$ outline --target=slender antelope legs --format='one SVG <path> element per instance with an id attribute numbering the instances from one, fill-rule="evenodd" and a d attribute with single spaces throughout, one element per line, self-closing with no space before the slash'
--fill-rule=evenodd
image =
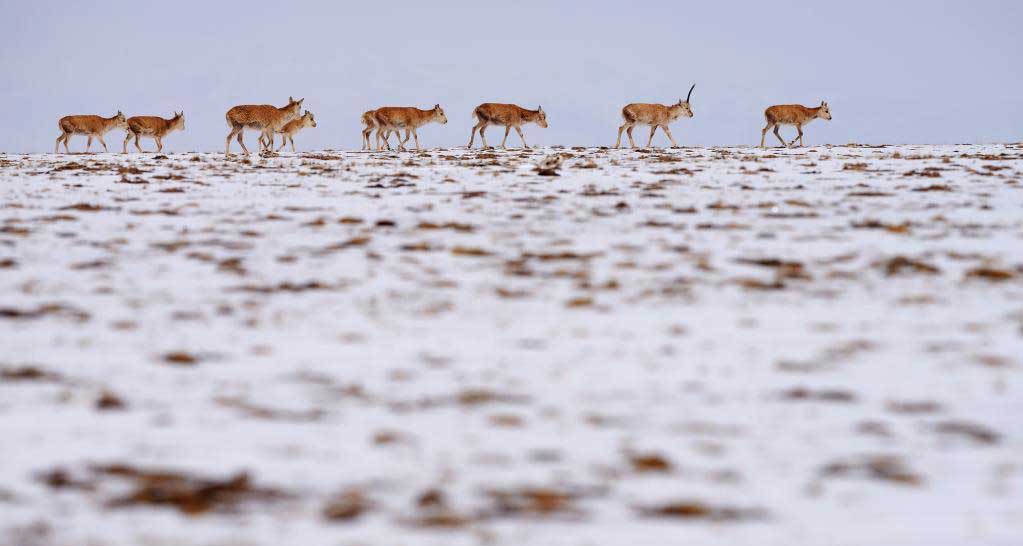
<path id="1" fill-rule="evenodd" d="M 236 127 L 232 127 L 230 132 L 226 139 L 226 147 L 225 154 L 230 156 L 230 144 L 232 139 L 237 135 L 238 137 L 238 141 L 241 142 L 241 133 L 240 133 L 243 129 Z"/>
<path id="2" fill-rule="evenodd" d="M 668 137 L 671 142 L 673 147 L 677 148 L 679 147 L 672 134 L 668 126 L 666 125 L 662 125 L 661 127 L 663 131 Z"/>
<path id="3" fill-rule="evenodd" d="M 108 148 L 104 140 L 102 135 L 97 135 L 97 138 L 102 145 L 105 153 L 108 152 Z"/>
<path id="4" fill-rule="evenodd" d="M 620 148 L 622 135 L 623 131 L 627 129 L 629 130 L 629 135 L 630 141 L 632 140 L 631 133 L 632 125 L 627 122 L 619 127 L 618 132 L 617 139 L 615 147 L 616 149 Z M 634 148 L 634 141 L 633 146 Z"/>
<path id="5" fill-rule="evenodd" d="M 391 150 L 389 139 L 391 132 L 382 128 L 378 126 L 376 132 L 376 148 L 378 151 L 382 150 L 385 144 L 387 150 Z M 399 139 L 400 141 L 400 134 Z"/>
<path id="6" fill-rule="evenodd" d="M 505 149 L 507 148 L 506 143 L 506 142 L 511 130 L 511 126 L 506 126 L 506 128 L 502 142 L 501 147 Z"/>
<path id="7" fill-rule="evenodd" d="M 479 133 L 481 138 L 483 150 L 484 149 L 490 148 L 486 141 L 485 138 L 485 129 L 486 129 L 488 125 L 487 124 L 483 124 L 479 129 Z"/>
<path id="8" fill-rule="evenodd" d="M 650 130 L 648 142 L 646 146 L 648 148 L 650 148 L 652 144 L 652 140 L 655 134 L 655 132 L 658 127 L 657 125 L 652 125 Z"/>
<path id="9" fill-rule="evenodd" d="M 765 141 L 767 132 L 772 128 L 772 124 L 769 122 L 762 131 L 762 138 L 760 146 L 761 148 L 765 148 Z"/>
<path id="10" fill-rule="evenodd" d="M 785 142 L 781 136 L 779 131 L 781 126 L 776 124 L 774 127 L 774 131 L 773 131 L 775 135 L 781 143 L 783 147 L 788 147 L 787 143 Z"/>
<path id="11" fill-rule="evenodd" d="M 250 154 L 250 152 L 245 145 L 243 139 L 244 129 L 242 129 L 237 132 L 237 137 L 236 139 L 246 155 Z"/>
<path id="12" fill-rule="evenodd" d="M 373 129 L 367 126 L 362 132 L 363 138 L 363 150 L 371 150 L 370 141 L 370 135 Z"/>
<path id="13" fill-rule="evenodd" d="M 790 148 L 798 139 L 800 143 L 800 147 L 804 147 L 803 140 L 803 133 L 802 129 L 801 124 L 797 124 L 796 127 L 798 132 L 798 136 L 792 140 L 789 144 Z"/>
<path id="14" fill-rule="evenodd" d="M 417 151 L 421 149 L 420 142 L 416 128 L 413 127 L 411 131 L 415 141 Z"/>
<path id="15" fill-rule="evenodd" d="M 85 151 L 88 152 L 90 150 L 93 139 L 94 138 L 90 135 L 87 140 L 87 146 Z"/>
<path id="16" fill-rule="evenodd" d="M 515 129 L 519 136 L 525 149 L 529 149 L 529 146 L 525 140 L 523 132 L 519 126 L 515 126 Z"/>
<path id="17" fill-rule="evenodd" d="M 472 148 L 474 141 L 476 133 L 478 132 L 483 140 L 483 147 L 486 148 L 485 138 L 483 132 L 487 125 L 485 121 L 480 120 L 472 129 L 469 143 L 467 148 Z"/>
<path id="18" fill-rule="evenodd" d="M 162 138 L 158 136 L 155 139 L 157 146 L 157 153 L 162 152 Z"/>
<path id="19" fill-rule="evenodd" d="M 68 140 L 70 136 L 68 133 L 62 133 L 56 140 L 55 149 L 55 153 L 59 153 L 59 145 L 63 142 L 66 152 L 70 154 L 68 146 Z"/>

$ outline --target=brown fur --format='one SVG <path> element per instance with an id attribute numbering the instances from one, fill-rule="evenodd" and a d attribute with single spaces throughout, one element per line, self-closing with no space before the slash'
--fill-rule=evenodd
<path id="1" fill-rule="evenodd" d="M 674 147 L 678 147 L 668 125 L 680 118 L 693 118 L 693 112 L 689 101 L 695 87 L 694 83 L 689 92 L 689 96 L 684 100 L 680 98 L 678 102 L 670 105 L 643 103 L 634 103 L 626 105 L 622 110 L 622 116 L 624 123 L 619 127 L 615 149 L 620 148 L 622 133 L 626 132 L 632 148 L 636 147 L 632 132 L 635 125 L 649 125 L 651 129 L 648 140 L 647 147 L 651 146 L 653 138 L 658 127 L 666 134 Z"/>
<path id="2" fill-rule="evenodd" d="M 537 110 L 530 110 L 511 104 L 484 103 L 478 106 L 473 113 L 478 121 L 472 130 L 468 147 L 472 148 L 477 130 L 481 138 L 484 148 L 490 147 L 486 143 L 484 131 L 490 125 L 502 126 L 506 128 L 501 147 L 506 147 L 506 142 L 511 129 L 515 129 L 521 139 L 524 148 L 529 148 L 524 138 L 521 126 L 527 123 L 534 123 L 543 128 L 548 128 L 545 112 L 539 106 Z"/>
<path id="3" fill-rule="evenodd" d="M 140 137 L 144 136 L 151 137 L 155 140 L 158 152 L 162 152 L 162 138 L 176 130 L 184 130 L 185 126 L 183 112 L 175 112 L 174 116 L 168 119 L 156 116 L 134 116 L 127 119 L 127 129 L 123 147 L 123 153 L 128 153 L 127 148 L 129 142 L 133 137 L 136 149 L 140 152 L 144 152 L 140 146 Z"/>
<path id="4" fill-rule="evenodd" d="M 279 153 L 290 141 L 292 152 L 296 151 L 293 138 L 294 134 L 306 127 L 317 127 L 313 113 L 306 111 L 302 116 L 285 124 L 277 133 L 282 135 L 282 143 L 277 150 Z M 260 141 L 261 145 L 269 149 L 269 144 L 264 141 L 264 137 L 261 134 Z"/>
<path id="5" fill-rule="evenodd" d="M 302 99 L 296 100 L 289 96 L 289 103 L 283 107 L 277 107 L 270 105 L 243 105 L 232 107 L 226 114 L 226 120 L 231 129 L 226 141 L 226 154 L 230 155 L 230 141 L 235 135 L 245 154 L 250 153 L 243 141 L 243 134 L 245 129 L 257 129 L 261 131 L 260 141 L 268 141 L 268 148 L 272 148 L 274 140 L 273 134 L 278 131 L 288 122 L 300 116 Z"/>
<path id="6" fill-rule="evenodd" d="M 61 118 L 58 123 L 61 133 L 56 140 L 55 153 L 59 153 L 59 146 L 63 142 L 66 153 L 70 153 L 68 145 L 71 135 L 79 134 L 88 136 L 86 152 L 89 151 L 93 138 L 97 138 L 103 146 L 104 151 L 109 151 L 103 139 L 104 134 L 116 128 L 127 128 L 127 121 L 122 112 L 118 111 L 113 117 L 106 118 L 96 115 L 72 115 Z"/>
<path id="7" fill-rule="evenodd" d="M 368 110 L 362 114 L 361 118 L 362 126 L 363 124 L 362 137 L 363 143 L 362 150 L 369 150 L 372 148 L 370 142 L 370 135 L 376 127 L 376 123 L 374 115 L 376 110 Z M 385 136 L 385 142 L 386 140 L 386 135 Z"/>
<path id="8" fill-rule="evenodd" d="M 764 114 L 767 124 L 762 131 L 761 147 L 765 147 L 765 140 L 767 132 L 773 128 L 776 136 L 784 147 L 790 147 L 797 139 L 803 147 L 803 126 L 818 118 L 830 121 L 832 118 L 828 104 L 822 101 L 820 107 L 812 108 L 799 105 L 777 105 L 767 108 Z M 794 125 L 797 129 L 799 135 L 787 144 L 780 135 L 779 129 L 781 125 Z"/>
<path id="9" fill-rule="evenodd" d="M 411 136 L 414 136 L 417 150 L 421 149 L 417 128 L 434 121 L 441 124 L 447 124 L 447 119 L 442 107 L 438 104 L 431 109 L 424 110 L 413 107 L 383 107 L 373 111 L 373 116 L 376 126 L 377 151 L 381 149 L 381 139 L 385 141 L 390 132 L 400 133 L 403 128 L 405 132 L 404 140 L 399 138 L 398 150 L 405 150 L 405 145 Z"/>

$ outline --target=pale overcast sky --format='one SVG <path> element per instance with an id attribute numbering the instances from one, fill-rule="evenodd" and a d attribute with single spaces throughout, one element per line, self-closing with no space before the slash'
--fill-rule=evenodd
<path id="1" fill-rule="evenodd" d="M 470 1 L 302 2 L 289 1 L 55 2 L 0 0 L 0 100 L 3 104 L 0 152 L 52 151 L 61 115 L 84 113 L 169 116 L 176 108 L 186 111 L 187 131 L 165 139 L 166 151 L 221 150 L 228 130 L 223 113 L 234 104 L 285 103 L 289 94 L 304 98 L 320 124 L 295 138 L 301 148 L 359 148 L 361 111 L 381 105 L 444 106 L 450 123 L 420 130 L 424 145 L 463 145 L 468 141 L 472 109 L 480 102 L 512 102 L 546 109 L 551 128 L 526 127 L 527 138 L 535 144 L 612 145 L 623 105 L 632 102 L 674 102 L 695 82 L 694 119 L 676 122 L 673 135 L 683 145 L 753 144 L 759 142 L 763 108 L 774 103 L 831 103 L 833 122 L 816 121 L 807 131 L 808 143 L 936 143 L 1020 141 L 1023 130 L 1022 1 L 817 1 L 681 2 L 677 1 L 495 2 Z M 120 148 L 120 130 L 106 139 Z M 71 144 L 81 150 L 85 138 Z"/>

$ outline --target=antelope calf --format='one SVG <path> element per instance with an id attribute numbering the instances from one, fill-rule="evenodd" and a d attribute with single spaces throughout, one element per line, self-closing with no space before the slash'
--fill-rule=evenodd
<path id="1" fill-rule="evenodd" d="M 60 119 L 58 124 L 62 134 L 56 138 L 55 153 L 59 153 L 59 146 L 63 142 L 66 153 L 70 153 L 68 144 L 71 136 L 77 134 L 88 135 L 86 151 L 87 153 L 95 136 L 103 146 L 104 152 L 108 150 L 102 135 L 117 128 L 128 129 L 127 121 L 122 112 L 118 111 L 114 116 L 107 118 L 96 115 L 76 115 L 66 116 Z"/>
<path id="2" fill-rule="evenodd" d="M 485 129 L 490 125 L 502 126 L 506 128 L 501 147 L 505 149 L 507 139 L 511 129 L 515 129 L 519 136 L 524 148 L 529 148 L 524 138 L 521 126 L 527 123 L 535 123 L 542 128 L 547 128 L 548 124 L 545 113 L 540 106 L 537 110 L 530 110 L 511 104 L 483 103 L 474 110 L 473 115 L 478 121 L 472 130 L 468 147 L 472 149 L 476 132 L 478 131 L 484 148 L 488 148 L 485 138 Z"/>
<path id="3" fill-rule="evenodd" d="M 658 127 L 667 135 L 673 147 L 679 147 L 674 139 L 668 125 L 681 117 L 692 118 L 693 114 L 690 103 L 691 95 L 695 87 L 695 83 L 691 88 L 685 100 L 679 99 L 678 103 L 670 105 L 638 103 L 626 105 L 622 110 L 622 115 L 624 122 L 619 128 L 615 149 L 620 148 L 622 132 L 626 131 L 632 148 L 636 147 L 632 132 L 635 125 L 650 125 L 650 130 L 647 147 L 651 146 L 654 135 Z"/>
<path id="4" fill-rule="evenodd" d="M 773 128 L 773 132 L 784 147 L 790 147 L 798 139 L 803 147 L 803 126 L 818 118 L 830 121 L 832 118 L 828 104 L 823 101 L 819 107 L 811 108 L 799 105 L 777 105 L 767 108 L 764 114 L 767 124 L 762 132 L 761 148 L 765 147 L 765 140 L 767 132 Z M 799 135 L 788 144 L 783 140 L 779 132 L 780 125 L 794 125 L 797 129 Z"/>
<path id="5" fill-rule="evenodd" d="M 375 116 L 376 110 L 370 110 L 363 113 L 361 119 L 363 126 L 362 134 L 363 140 L 362 150 L 371 150 L 370 136 L 374 129 L 376 129 L 378 125 Z M 386 130 L 383 136 L 385 144 L 388 150 L 390 150 L 389 137 L 392 131 Z"/>
<path id="6" fill-rule="evenodd" d="M 384 107 L 373 111 L 373 116 L 376 123 L 376 132 L 377 150 L 381 150 L 381 139 L 386 140 L 390 132 L 398 133 L 399 138 L 398 149 L 404 151 L 410 136 L 414 136 L 417 150 L 421 149 L 417 128 L 434 121 L 440 124 L 446 124 L 448 120 L 440 105 L 436 104 L 432 109 L 424 110 L 413 107 Z M 400 136 L 400 132 L 403 128 L 405 132 L 404 140 Z"/>
<path id="7" fill-rule="evenodd" d="M 292 152 L 296 152 L 293 138 L 294 134 L 306 127 L 317 127 L 313 113 L 305 111 L 302 116 L 287 123 L 277 132 L 282 135 L 282 143 L 277 151 L 281 151 L 290 140 Z M 270 144 L 264 140 L 262 135 L 259 142 L 268 149 L 270 149 Z"/>
<path id="8" fill-rule="evenodd" d="M 178 130 L 184 131 L 185 126 L 183 112 L 176 112 L 169 120 L 156 116 L 134 116 L 127 119 L 127 129 L 123 147 L 123 153 L 128 153 L 127 147 L 130 140 L 134 137 L 134 144 L 139 153 L 144 152 L 140 146 L 140 137 L 144 136 L 153 137 L 157 146 L 157 152 L 162 152 L 162 138 L 171 132 Z"/>
<path id="9" fill-rule="evenodd" d="M 231 130 L 226 140 L 226 155 L 230 155 L 230 140 L 237 135 L 237 140 L 246 155 L 250 153 L 243 141 L 243 134 L 245 129 L 257 129 L 261 131 L 260 141 L 268 141 L 268 147 L 272 147 L 274 140 L 273 134 L 279 131 L 286 124 L 299 116 L 303 99 L 295 100 L 289 96 L 289 103 L 285 106 L 280 108 L 270 105 L 243 105 L 235 106 L 228 110 L 225 117 Z"/>

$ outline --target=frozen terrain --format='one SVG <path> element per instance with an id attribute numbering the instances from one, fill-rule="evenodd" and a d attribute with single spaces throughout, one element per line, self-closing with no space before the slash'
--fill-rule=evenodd
<path id="1" fill-rule="evenodd" d="M 664 150 L 549 149 L 526 151 L 432 150 L 419 153 L 320 152 L 226 159 L 220 154 L 1 155 L 0 164 L 0 544 L 21 546 L 474 545 L 1019 545 L 1023 536 L 1023 145 L 959 146 L 859 146 L 782 150 L 727 148 Z M 563 154 L 560 176 L 539 176 L 533 165 L 546 154 Z"/>

